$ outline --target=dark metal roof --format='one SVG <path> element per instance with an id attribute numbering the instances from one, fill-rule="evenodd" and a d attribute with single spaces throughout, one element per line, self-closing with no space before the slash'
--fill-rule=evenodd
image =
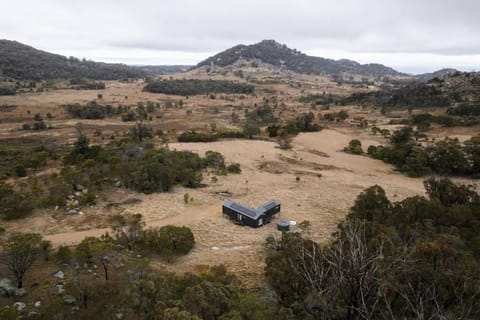
<path id="1" fill-rule="evenodd" d="M 257 219 L 263 215 L 265 214 L 265 212 L 281 204 L 280 203 L 280 202 L 276 200 L 272 200 L 266 203 L 255 209 L 252 209 L 245 206 L 239 203 L 230 200 L 226 200 L 223 205 L 223 206 L 227 207 L 253 219 Z"/>
<path id="2" fill-rule="evenodd" d="M 257 210 L 262 211 L 267 211 L 281 204 L 280 203 L 280 202 L 276 200 L 272 200 L 268 202 L 263 204 L 257 208 Z"/>
<path id="3" fill-rule="evenodd" d="M 257 211 L 259 210 L 249 208 L 241 204 L 228 200 L 224 202 L 223 206 L 227 207 L 240 213 L 253 219 L 258 219 L 263 213 L 263 211 Z"/>

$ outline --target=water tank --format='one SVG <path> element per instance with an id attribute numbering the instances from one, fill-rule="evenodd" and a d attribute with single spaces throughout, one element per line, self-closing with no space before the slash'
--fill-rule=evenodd
<path id="1" fill-rule="evenodd" d="M 282 232 L 289 231 L 290 229 L 290 221 L 289 221 L 282 220 L 277 223 L 277 230 Z"/>

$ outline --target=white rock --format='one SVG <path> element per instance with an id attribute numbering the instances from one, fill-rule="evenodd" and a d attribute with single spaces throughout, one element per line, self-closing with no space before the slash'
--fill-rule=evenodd
<path id="1" fill-rule="evenodd" d="M 15 293 L 17 289 L 12 283 L 10 279 L 6 278 L 4 278 L 0 280 L 0 288 L 4 289 L 2 290 L 0 290 L 0 295 L 10 296 L 15 294 Z"/>
<path id="2" fill-rule="evenodd" d="M 213 249 L 211 250 L 219 250 L 219 248 L 215 246 L 211 248 Z"/>
<path id="3" fill-rule="evenodd" d="M 64 302 L 67 304 L 74 304 L 76 302 L 76 298 L 70 295 L 65 295 L 63 298 Z"/>
<path id="4" fill-rule="evenodd" d="M 26 308 L 26 304 L 22 302 L 15 302 L 13 305 L 13 306 L 16 310 L 20 312 L 24 310 Z"/>
<path id="5" fill-rule="evenodd" d="M 35 307 L 38 308 L 41 306 L 41 301 L 36 301 L 34 304 Z"/>
<path id="6" fill-rule="evenodd" d="M 59 270 L 59 271 L 52 275 L 55 277 L 60 279 L 64 279 L 65 276 L 63 271 Z"/>
<path id="7" fill-rule="evenodd" d="M 57 294 L 63 294 L 65 291 L 64 286 L 60 284 L 58 284 L 55 286 L 57 289 Z"/>

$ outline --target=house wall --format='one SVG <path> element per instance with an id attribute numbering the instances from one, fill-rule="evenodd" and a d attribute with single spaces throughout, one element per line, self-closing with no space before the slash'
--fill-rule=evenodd
<path id="1" fill-rule="evenodd" d="M 229 217 L 230 219 L 235 221 L 241 224 L 250 226 L 251 227 L 259 227 L 258 222 L 258 220 L 254 219 L 251 218 L 239 212 L 228 207 L 223 206 L 223 213 Z M 265 219 L 264 218 L 263 215 L 261 218 Z"/>
<path id="2" fill-rule="evenodd" d="M 281 208 L 281 206 L 279 205 L 266 211 L 265 214 L 266 215 L 270 217 L 280 212 Z"/>

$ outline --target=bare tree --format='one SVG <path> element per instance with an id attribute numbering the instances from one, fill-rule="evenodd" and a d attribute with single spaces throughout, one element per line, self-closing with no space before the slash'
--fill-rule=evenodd
<path id="1" fill-rule="evenodd" d="M 383 241 L 373 250 L 368 248 L 365 233 L 365 227 L 362 223 L 347 221 L 335 238 L 332 245 L 323 249 L 313 244 L 309 247 L 303 247 L 299 261 L 292 261 L 292 267 L 295 271 L 311 288 L 313 294 L 316 298 L 316 302 L 320 304 L 323 319 L 337 318 L 356 319 L 371 319 L 375 313 L 382 297 L 378 294 L 381 283 L 380 265 L 384 259 L 383 254 Z"/>
<path id="2" fill-rule="evenodd" d="M 114 250 L 114 244 L 110 242 L 102 241 L 103 242 L 99 242 L 92 245 L 92 251 L 93 255 L 97 261 L 101 264 L 104 270 L 105 280 L 109 280 L 109 273 L 108 273 L 111 262 L 112 257 Z"/>

